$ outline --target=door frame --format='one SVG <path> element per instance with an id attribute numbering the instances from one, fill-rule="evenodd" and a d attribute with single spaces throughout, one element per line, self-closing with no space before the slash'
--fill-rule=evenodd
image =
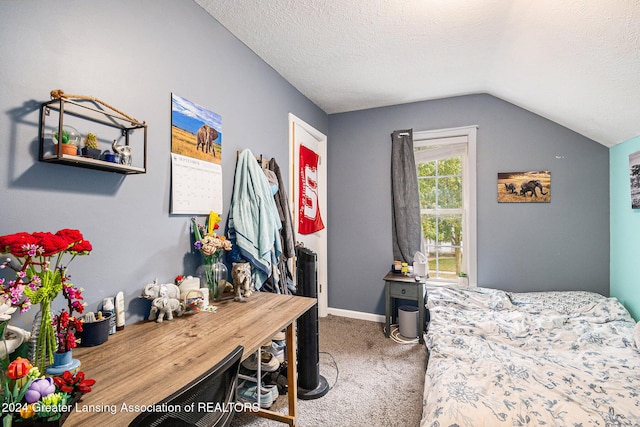
<path id="1" fill-rule="evenodd" d="M 298 187 L 296 165 L 296 156 L 299 156 L 299 150 L 296 150 L 295 135 L 295 125 L 299 126 L 316 139 L 319 149 L 317 152 L 319 159 L 318 169 L 319 183 L 318 182 L 320 212 L 325 226 L 317 253 L 318 257 L 318 298 L 318 313 L 319 317 L 326 317 L 328 313 L 328 295 L 329 283 L 328 284 L 327 246 L 328 225 L 327 216 L 327 137 L 322 133 L 291 113 L 288 114 L 289 126 L 289 163 L 290 189 L 289 196 L 296 236 L 297 240 L 300 240 L 300 236 L 297 232 L 298 216 Z M 295 280 L 295 269 L 293 269 L 294 273 Z"/>

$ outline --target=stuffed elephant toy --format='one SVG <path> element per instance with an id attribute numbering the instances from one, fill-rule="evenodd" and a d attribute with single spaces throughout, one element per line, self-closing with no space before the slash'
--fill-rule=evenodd
<path id="1" fill-rule="evenodd" d="M 182 315 L 182 308 L 181 304 L 179 300 L 174 298 L 159 297 L 153 300 L 151 310 L 149 317 L 149 320 L 155 320 L 159 323 L 163 321 L 166 315 L 166 320 L 173 320 L 173 312 L 176 312 L 177 317 Z"/>

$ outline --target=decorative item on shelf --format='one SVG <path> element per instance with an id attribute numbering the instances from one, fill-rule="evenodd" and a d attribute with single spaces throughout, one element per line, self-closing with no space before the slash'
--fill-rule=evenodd
<path id="1" fill-rule="evenodd" d="M 228 281 L 228 270 L 225 264 L 221 262 L 222 252 L 231 250 L 232 246 L 231 242 L 224 236 L 217 236 L 215 230 L 219 228 L 218 224 L 222 218 L 215 212 L 210 212 L 206 226 L 198 225 L 195 218 L 191 218 L 193 231 L 195 240 L 194 247 L 196 250 L 200 251 L 203 257 L 204 264 L 197 268 L 196 274 L 200 279 L 202 284 L 205 284 L 210 291 L 209 296 L 209 300 L 220 300 L 227 287 Z"/>
<path id="2" fill-rule="evenodd" d="M 38 368 L 31 365 L 28 360 L 18 357 L 3 372 L 3 386 L 4 390 L 2 420 L 3 427 L 10 427 L 14 425 L 23 427 L 38 426 L 61 426 L 82 395 L 92 391 L 95 380 L 86 378 L 83 372 L 72 373 L 64 370 L 58 378 L 43 376 Z"/>
<path id="3" fill-rule="evenodd" d="M 113 152 L 120 156 L 119 163 L 126 165 L 131 165 L 131 148 L 127 145 L 119 145 L 115 139 L 112 145 Z"/>
<path id="4" fill-rule="evenodd" d="M 52 131 L 52 139 L 54 143 L 56 155 L 60 149 L 61 154 L 77 155 L 77 149 L 80 143 L 80 133 L 74 128 L 70 126 L 64 125 L 61 132 L 59 128 L 57 128 Z"/>
<path id="5" fill-rule="evenodd" d="M 2 281 L 2 296 L 9 297 L 12 304 L 24 311 L 34 304 L 39 304 L 40 310 L 34 321 L 30 341 L 32 345 L 30 352 L 31 362 L 43 372 L 46 366 L 53 363 L 53 354 L 62 343 L 64 350 L 75 347 L 75 322 L 69 323 L 73 319 L 70 315 L 74 311 L 81 313 L 83 309 L 81 291 L 68 282 L 67 268 L 70 262 L 78 255 L 88 254 L 92 249 L 90 242 L 86 240 L 78 230 L 64 229 L 53 234 L 48 232 L 38 232 L 30 233 L 22 232 L 0 237 L 0 252 L 12 254 L 15 260 L 10 259 L 3 264 L 17 271 L 15 280 L 9 281 L 7 285 Z M 56 317 L 52 318 L 51 303 L 61 291 L 69 303 L 69 311 L 64 310 Z M 65 254 L 71 255 L 71 259 L 65 262 Z M 54 327 L 54 318 L 58 323 Z"/>
<path id="6" fill-rule="evenodd" d="M 81 151 L 81 152 L 84 157 L 89 157 L 95 159 L 100 159 L 101 151 L 98 146 L 98 141 L 97 136 L 93 133 L 88 133 L 85 138 L 84 142 L 84 146 Z"/>
<path id="7" fill-rule="evenodd" d="M 120 163 L 121 156 L 119 154 L 115 154 L 111 153 L 108 149 L 101 154 L 100 159 L 108 162 L 115 163 Z"/>

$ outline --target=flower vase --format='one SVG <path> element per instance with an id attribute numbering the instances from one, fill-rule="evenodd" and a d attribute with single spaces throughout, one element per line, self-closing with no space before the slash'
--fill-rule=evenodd
<path id="1" fill-rule="evenodd" d="M 62 353 L 55 352 L 53 355 L 54 362 L 46 368 L 46 373 L 52 375 L 60 375 L 66 371 L 74 372 L 78 369 L 81 364 L 79 360 L 73 358 L 72 349 Z"/>
<path id="2" fill-rule="evenodd" d="M 52 323 L 51 308 L 51 302 L 45 300 L 40 303 L 40 310 L 36 315 L 33 322 L 29 348 L 29 359 L 34 366 L 39 368 L 40 372 L 44 372 L 46 367 L 54 362 L 53 355 L 56 349 L 55 334 Z"/>
<path id="3" fill-rule="evenodd" d="M 196 274 L 200 279 L 201 285 L 206 284 L 206 286 L 209 290 L 210 300 L 220 300 L 227 284 L 228 278 L 228 270 L 225 264 L 219 261 L 219 259 L 215 259 L 198 267 Z"/>

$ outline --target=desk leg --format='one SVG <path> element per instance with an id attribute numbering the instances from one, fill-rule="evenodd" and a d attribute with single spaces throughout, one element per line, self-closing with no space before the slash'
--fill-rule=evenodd
<path id="1" fill-rule="evenodd" d="M 390 286 L 388 282 L 385 282 L 385 316 L 386 320 L 385 323 L 385 335 L 388 339 L 390 337 L 391 315 L 391 305 L 390 290 Z"/>
<path id="2" fill-rule="evenodd" d="M 296 355 L 297 351 L 296 334 L 296 323 L 294 322 L 288 326 L 286 330 L 286 338 L 287 358 L 288 362 L 287 369 L 288 391 L 287 390 L 288 400 L 288 409 L 292 422 L 292 426 L 296 426 L 297 402 L 297 362 Z"/>
<path id="3" fill-rule="evenodd" d="M 295 321 L 287 327 L 286 332 L 287 363 L 288 399 L 288 415 L 284 415 L 280 413 L 271 410 L 261 409 L 256 412 L 251 412 L 251 414 L 288 424 L 290 426 L 296 426 L 297 420 L 297 364 L 296 355 L 297 351 L 296 334 L 296 325 Z"/>

